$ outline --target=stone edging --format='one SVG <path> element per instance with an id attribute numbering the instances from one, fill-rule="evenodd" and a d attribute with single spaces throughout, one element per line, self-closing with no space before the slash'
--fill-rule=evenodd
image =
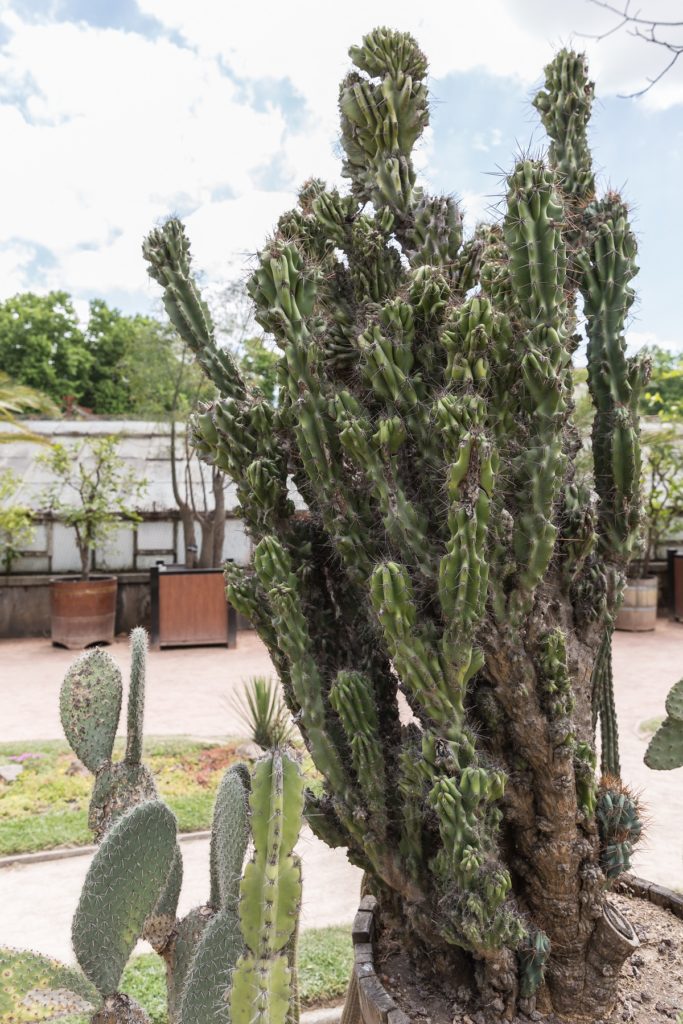
<path id="1" fill-rule="evenodd" d="M 7 855 L 0 858 L 0 869 L 11 866 L 22 865 L 27 866 L 51 861 L 67 859 L 94 854 L 97 848 L 94 844 L 79 847 L 45 850 L 31 853 Z M 211 834 L 210 829 L 186 833 L 180 833 L 177 839 L 181 842 L 185 842 L 208 838 Z"/>

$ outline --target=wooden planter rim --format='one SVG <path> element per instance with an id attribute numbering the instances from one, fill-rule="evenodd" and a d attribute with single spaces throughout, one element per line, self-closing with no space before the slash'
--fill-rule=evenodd
<path id="1" fill-rule="evenodd" d="M 378 903 L 374 896 L 368 895 L 362 898 L 353 924 L 352 935 L 354 950 L 354 961 L 352 978 L 341 1024 L 356 1024 L 361 1021 L 365 1024 L 410 1024 L 410 1019 L 398 1006 L 380 982 L 374 967 L 373 943 L 375 931 L 375 911 Z M 664 887 L 626 873 L 616 882 L 615 891 L 623 892 L 648 901 L 670 912 L 683 921 L 683 896 Z"/>

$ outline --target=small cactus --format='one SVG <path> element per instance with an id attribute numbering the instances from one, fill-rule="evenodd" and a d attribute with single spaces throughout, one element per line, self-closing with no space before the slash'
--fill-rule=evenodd
<path id="1" fill-rule="evenodd" d="M 630 869 L 633 847 L 641 840 L 644 827 L 639 799 L 617 778 L 606 775 L 601 781 L 598 793 L 597 810 L 597 818 L 601 844 L 601 864 L 607 878 L 612 880 Z"/>
<path id="2" fill-rule="evenodd" d="M 145 629 L 137 628 L 131 632 L 132 665 L 128 701 L 128 729 L 126 753 L 123 761 L 113 762 L 112 757 L 114 741 L 119 722 L 122 698 L 122 683 L 120 670 L 111 656 L 104 650 L 96 648 L 79 657 L 67 672 L 60 693 L 61 718 L 66 737 L 79 759 L 96 776 L 89 810 L 88 823 L 99 843 L 116 819 L 137 803 L 156 800 L 158 795 L 151 772 L 141 763 L 145 667 L 148 639 Z"/>

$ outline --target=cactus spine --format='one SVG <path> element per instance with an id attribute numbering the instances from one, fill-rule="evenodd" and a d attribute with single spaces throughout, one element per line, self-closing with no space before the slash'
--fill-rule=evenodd
<path id="1" fill-rule="evenodd" d="M 192 421 L 198 454 L 231 476 L 256 550 L 252 568 L 227 567 L 229 597 L 254 623 L 267 646 L 312 757 L 326 781 L 323 797 L 308 800 L 309 822 L 323 839 L 342 846 L 404 921 L 406 936 L 424 956 L 473 962 L 482 1005 L 502 1001 L 508 1017 L 543 984 L 557 1013 L 599 1018 L 611 1009 L 621 953 L 590 947 L 607 897 L 596 818 L 595 716 L 603 717 L 604 764 L 618 765 L 606 649 L 638 518 L 638 394 L 647 368 L 625 357 L 623 332 L 635 269 L 635 247 L 625 208 L 614 194 L 598 199 L 586 136 L 592 92 L 583 58 L 563 50 L 546 70 L 546 87 L 535 100 L 551 139 L 550 162 L 522 158 L 508 175 L 503 223 L 481 226 L 464 242 L 461 211 L 450 196 L 429 196 L 418 180 L 411 153 L 429 118 L 425 58 L 410 35 L 379 27 L 349 52 L 355 67 L 342 83 L 339 102 L 347 193 L 309 179 L 264 246 L 248 286 L 258 322 L 280 345 L 281 402 L 275 409 L 248 388 L 217 344 L 209 313 L 193 281 L 189 241 L 175 217 L 151 232 L 142 247 L 151 277 L 161 285 L 168 314 L 220 392 Z M 579 290 L 586 308 L 591 396 L 596 408 L 594 434 L 595 494 L 576 482 L 572 362 Z M 585 964 L 602 958 L 601 979 L 585 986 Z M 296 514 L 287 492 L 290 477 L 307 506 Z M 402 726 L 398 711 L 399 690 L 417 722 Z"/>

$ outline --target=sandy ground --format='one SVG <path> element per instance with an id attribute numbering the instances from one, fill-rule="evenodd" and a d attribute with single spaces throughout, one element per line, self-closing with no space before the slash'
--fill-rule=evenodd
<path id="1" fill-rule="evenodd" d="M 0 944 L 29 949 L 66 961 L 73 961 L 70 934 L 71 921 L 91 859 L 86 855 L 31 865 L 14 865 L 0 869 Z M 313 836 L 309 829 L 304 828 L 296 851 L 302 856 L 303 892 L 301 927 L 307 928 L 350 923 L 356 911 L 359 898 L 361 871 L 349 865 L 344 850 L 331 850 Z M 209 839 L 181 841 L 184 869 L 183 884 L 179 908 L 180 915 L 207 900 L 209 889 Z M 146 943 L 139 943 L 138 952 L 150 951 Z"/>
<path id="2" fill-rule="evenodd" d="M 203 737 L 244 735 L 244 727 L 231 703 L 233 696 L 239 696 L 247 679 L 254 675 L 275 675 L 267 651 L 253 630 L 239 632 L 236 648 L 215 647 L 173 648 L 149 652 L 146 679 L 145 731 L 147 735 L 182 734 Z M 78 653 L 52 646 L 49 640 L 39 639 L 0 640 L 0 742 L 28 739 L 64 739 L 59 718 L 58 696 L 63 676 Z M 113 645 L 106 648 L 122 668 L 124 681 L 128 678 L 128 641 L 118 636 Z"/>
<path id="3" fill-rule="evenodd" d="M 638 729 L 643 721 L 662 716 L 666 693 L 683 672 L 683 625 L 660 620 L 654 634 L 617 633 L 614 645 L 615 680 L 621 736 L 622 776 L 641 792 L 650 819 L 645 842 L 638 848 L 634 863 L 635 872 L 661 884 L 683 890 L 683 835 L 679 826 L 683 770 L 653 773 L 642 762 L 648 739 Z M 267 654 L 254 632 L 243 632 L 235 649 L 207 648 L 166 650 L 150 654 L 147 682 L 146 734 L 182 734 L 206 737 L 241 735 L 245 732 L 230 701 L 251 674 L 274 674 Z M 70 921 L 89 862 L 87 855 L 67 860 L 0 868 L 0 943 L 30 948 L 66 959 L 70 958 Z M 58 693 L 63 673 L 74 658 L 73 652 L 52 648 L 47 640 L 0 640 L 0 741 L 62 738 L 58 714 Z M 301 840 L 304 871 L 303 927 L 351 922 L 358 898 L 360 873 L 348 864 L 343 851 L 330 851 L 306 831 Z M 208 885 L 208 843 L 198 840 L 182 844 L 186 868 L 181 905 L 182 911 L 204 900 Z M 121 638 L 109 650 L 124 668 L 127 662 L 127 643 Z"/>

